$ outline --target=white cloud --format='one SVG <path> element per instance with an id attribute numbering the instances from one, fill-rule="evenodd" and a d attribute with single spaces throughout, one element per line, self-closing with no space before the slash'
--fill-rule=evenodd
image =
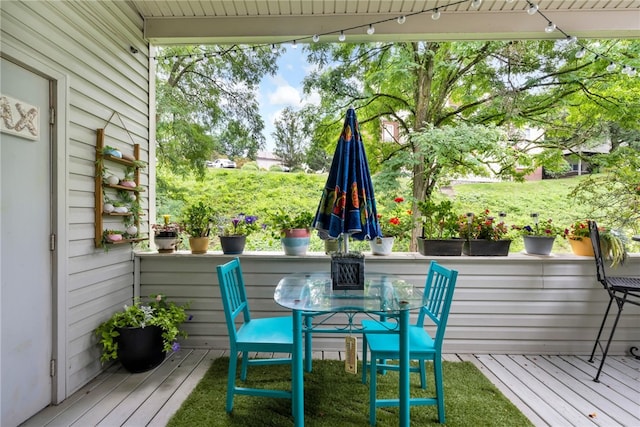
<path id="1" fill-rule="evenodd" d="M 301 98 L 299 90 L 287 84 L 287 85 L 278 86 L 274 91 L 269 93 L 268 98 L 270 105 L 289 105 L 296 106 L 300 105 Z"/>

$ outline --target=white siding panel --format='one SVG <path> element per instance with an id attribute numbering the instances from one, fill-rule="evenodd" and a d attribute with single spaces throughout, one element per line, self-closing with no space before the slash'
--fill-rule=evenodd
<path id="1" fill-rule="evenodd" d="M 66 185 L 68 196 L 66 242 L 58 242 L 69 247 L 68 280 L 57 285 L 64 288 L 68 313 L 60 315 L 66 319 L 66 348 L 67 360 L 60 362 L 61 371 L 65 376 L 67 396 L 97 374 L 102 369 L 97 358 L 99 354 L 92 331 L 98 324 L 125 303 L 130 303 L 133 295 L 133 264 L 130 245 L 115 247 L 108 252 L 93 247 L 93 228 L 94 199 L 93 186 L 96 128 L 103 127 L 113 111 L 117 111 L 122 117 L 135 142 L 141 145 L 141 156 L 148 161 L 149 119 L 148 47 L 142 36 L 143 19 L 125 2 L 12 2 L 2 2 L 1 37 L 4 45 L 68 75 L 68 140 L 58 142 L 65 145 L 67 157 L 59 167 L 67 170 Z M 117 119 L 107 130 L 107 136 L 125 152 L 133 152 L 131 140 Z M 133 45 L 140 51 L 134 55 L 128 49 Z M 144 186 L 150 182 L 144 170 Z"/>
<path id="2" fill-rule="evenodd" d="M 606 292 L 594 279 L 593 259 L 566 255 L 545 259 L 515 254 L 502 258 L 474 257 L 437 257 L 437 261 L 460 272 L 446 334 L 445 347 L 448 352 L 469 353 L 586 354 L 590 352 L 608 300 Z M 191 301 L 190 312 L 195 318 L 184 326 L 189 334 L 185 346 L 225 349 L 229 346 L 215 270 L 215 265 L 227 262 L 232 257 L 210 252 L 205 255 L 192 255 L 186 252 L 174 254 L 140 253 L 140 294 L 145 295 L 162 292 L 181 302 Z M 240 256 L 253 317 L 260 317 L 291 313 L 274 303 L 273 292 L 279 279 L 285 273 L 330 270 L 329 257 L 313 253 L 305 257 L 263 256 L 248 253 Z M 395 254 L 389 257 L 365 257 L 365 268 L 371 271 L 383 271 L 396 274 L 419 283 L 424 281 L 429 259 L 415 254 Z M 623 312 L 611 351 L 623 355 L 630 345 L 637 345 L 640 340 L 640 310 L 632 305 Z M 314 350 L 342 350 L 345 342 L 339 334 L 316 334 L 314 338 Z M 614 273 L 639 276 L 640 272 L 640 256 L 634 255 L 624 267 Z M 328 324 L 338 325 L 345 319 L 334 318 Z"/>

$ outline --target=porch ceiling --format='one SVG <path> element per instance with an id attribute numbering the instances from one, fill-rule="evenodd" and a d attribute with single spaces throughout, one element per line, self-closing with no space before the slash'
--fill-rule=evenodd
<path id="1" fill-rule="evenodd" d="M 471 0 L 173 0 L 128 0 L 145 20 L 145 37 L 154 44 L 258 43 L 297 40 L 307 42 L 313 34 L 325 34 L 321 39 L 335 41 L 337 32 L 344 29 L 349 41 L 418 40 L 540 39 L 564 37 L 560 32 L 545 33 L 546 17 L 567 33 L 582 38 L 640 38 L 640 0 L 528 0 L 539 5 L 539 13 L 532 16 L 525 12 L 529 5 L 527 0 L 484 0 L 476 11 Z M 435 22 L 430 16 L 434 8 L 440 8 L 441 18 Z M 364 31 L 370 23 L 375 23 L 375 34 L 370 36 Z M 394 19 L 402 15 L 407 15 L 406 23 L 399 25 Z"/>

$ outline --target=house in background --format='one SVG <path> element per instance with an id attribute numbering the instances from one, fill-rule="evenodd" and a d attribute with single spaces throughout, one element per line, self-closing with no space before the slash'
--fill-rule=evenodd
<path id="1" fill-rule="evenodd" d="M 271 152 L 263 151 L 258 151 L 256 159 L 257 166 L 261 169 L 269 170 L 273 166 L 278 166 L 283 167 L 282 160 L 278 156 Z"/>
<path id="2" fill-rule="evenodd" d="M 275 43 L 322 34 L 321 42 L 334 42 L 337 36 L 326 32 L 387 20 L 377 25 L 374 37 L 356 29 L 348 34 L 350 41 L 401 40 L 532 39 L 560 37 L 543 31 L 546 22 L 523 12 L 523 2 L 485 1 L 478 11 L 471 8 L 471 2 L 458 2 L 437 22 L 421 12 L 444 2 L 350 1 L 247 0 L 243 2 L 213 1 L 23 1 L 5 0 L 0 3 L 1 94 L 7 99 L 2 117 L 6 125 L 0 136 L 0 216 L 1 340 L 1 426 L 15 426 L 51 403 L 60 403 L 102 371 L 94 328 L 134 297 L 134 262 L 130 245 L 117 245 L 107 251 L 95 246 L 96 129 L 105 129 L 106 143 L 130 155 L 138 145 L 140 159 L 149 163 L 141 175 L 143 220 L 140 229 L 146 234 L 155 217 L 155 149 L 154 44 L 191 43 Z M 640 37 L 640 5 L 634 1 L 557 2 L 547 14 L 578 37 Z M 404 25 L 396 24 L 396 17 L 408 15 Z"/>

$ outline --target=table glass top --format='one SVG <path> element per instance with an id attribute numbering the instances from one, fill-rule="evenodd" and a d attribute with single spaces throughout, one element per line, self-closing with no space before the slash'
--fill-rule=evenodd
<path id="1" fill-rule="evenodd" d="M 287 308 L 298 310 L 324 312 L 342 312 L 346 311 L 371 312 L 393 312 L 403 309 L 413 309 L 421 307 L 424 284 L 415 285 L 394 275 L 382 273 L 365 273 L 365 279 L 364 290 L 333 290 L 330 272 L 318 272 L 316 273 L 303 273 L 287 275 L 280 280 L 274 292 L 274 300 L 280 305 Z"/>

